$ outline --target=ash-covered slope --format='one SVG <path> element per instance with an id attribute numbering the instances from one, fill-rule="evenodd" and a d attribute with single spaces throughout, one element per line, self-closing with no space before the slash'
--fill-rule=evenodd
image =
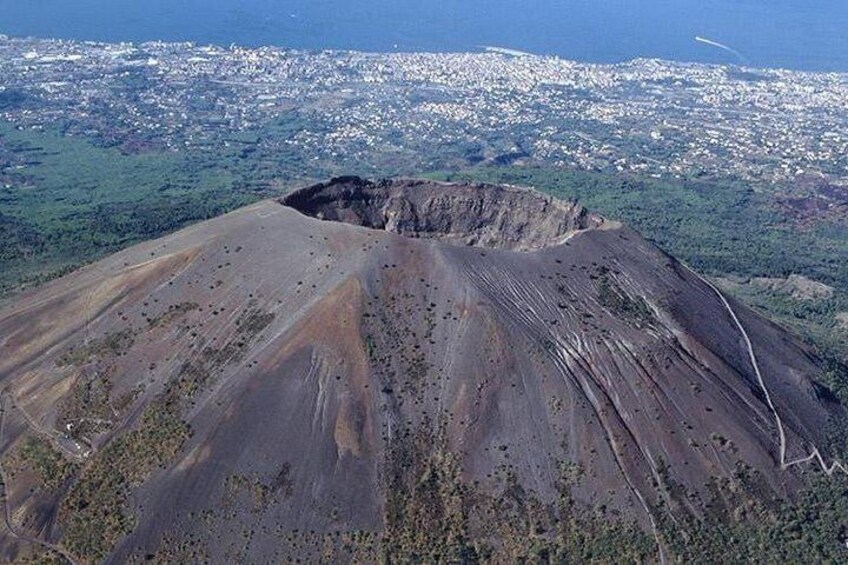
<path id="1" fill-rule="evenodd" d="M 339 560 L 513 560 L 551 542 L 564 555 L 597 538 L 614 559 L 657 559 L 661 521 L 709 513 L 744 468 L 763 497 L 790 497 L 818 461 L 780 468 L 818 448 L 829 466 L 826 429 L 845 422 L 846 412 L 815 380 L 820 370 L 812 356 L 787 334 L 733 301 L 726 303 L 707 283 L 627 228 L 526 189 L 413 181 L 368 182 L 346 177 L 251 206 L 114 255 L 24 297 L 0 314 L 0 373 L 3 377 L 3 468 L 11 534 L 4 536 L 3 555 L 12 560 L 49 547 L 79 562 L 137 559 L 267 562 L 287 558 Z M 742 329 L 747 332 L 758 364 L 756 372 Z M 783 462 L 779 424 L 785 434 Z"/>

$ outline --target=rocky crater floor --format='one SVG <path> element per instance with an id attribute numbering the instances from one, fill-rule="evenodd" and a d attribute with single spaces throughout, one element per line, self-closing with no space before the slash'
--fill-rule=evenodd
<path id="1" fill-rule="evenodd" d="M 9 527 L 0 540 L 6 561 L 54 554 L 80 563 L 141 561 L 179 562 L 360 561 L 510 561 L 539 558 L 657 561 L 670 557 L 669 528 L 686 520 L 735 515 L 751 496 L 764 500 L 791 499 L 820 464 L 815 460 L 788 466 L 816 449 L 823 464 L 836 462 L 827 430 L 845 428 L 847 411 L 819 381 L 820 361 L 792 336 L 734 301 L 627 227 L 528 189 L 409 180 L 371 182 L 349 176 L 299 190 L 127 249 L 25 295 L 0 312 L 0 375 L 2 379 L 2 468 Z"/>

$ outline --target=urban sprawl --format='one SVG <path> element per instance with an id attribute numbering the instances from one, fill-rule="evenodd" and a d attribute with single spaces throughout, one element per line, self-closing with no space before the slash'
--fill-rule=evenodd
<path id="1" fill-rule="evenodd" d="M 777 183 L 820 177 L 835 185 L 848 183 L 848 75 L 754 69 L 641 59 L 614 65 L 583 64 L 557 58 L 493 50 L 479 53 L 370 53 L 205 46 L 183 43 L 114 44 L 0 37 L 0 118 L 22 129 L 60 128 L 65 135 L 81 136 L 129 150 L 154 148 L 171 151 L 211 150 L 237 143 L 256 143 L 283 155 L 289 152 L 314 161 L 339 159 L 347 163 L 393 163 L 402 169 L 441 167 L 457 158 L 469 163 L 524 163 L 673 176 L 709 175 Z"/>

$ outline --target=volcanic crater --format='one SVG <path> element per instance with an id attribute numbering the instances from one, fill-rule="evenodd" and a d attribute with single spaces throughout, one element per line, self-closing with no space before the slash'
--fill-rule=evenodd
<path id="1" fill-rule="evenodd" d="M 347 176 L 252 205 L 127 249 L 33 291 L 1 310 L 2 439 L 6 510 L 16 534 L 0 536 L 2 558 L 15 562 L 40 544 L 61 550 L 78 562 L 165 561 L 463 561 L 474 555 L 509 563 L 544 542 L 552 547 L 575 532 L 595 532 L 580 543 L 599 543 L 593 555 L 605 555 L 604 536 L 647 542 L 617 544 L 610 560 L 651 561 L 662 553 L 658 524 L 726 509 L 739 497 L 738 470 L 752 470 L 760 497 L 791 497 L 804 480 L 804 464 L 784 469 L 782 458 L 804 459 L 813 445 L 830 464 L 827 430 L 846 426 L 846 409 L 818 383 L 822 363 L 797 339 L 738 303 L 627 227 L 528 189 L 412 180 L 369 181 Z M 758 355 L 760 375 L 752 364 L 748 346 Z"/>
<path id="2" fill-rule="evenodd" d="M 577 231 L 601 226 L 605 220 L 590 213 L 580 204 L 563 202 L 533 190 L 519 187 L 473 184 L 455 184 L 413 179 L 385 180 L 374 182 L 356 177 L 340 177 L 296 191 L 279 201 L 283 204 L 320 220 L 335 221 L 395 233 L 408 237 L 434 239 L 450 244 L 522 251 L 532 251 L 558 245 Z"/>

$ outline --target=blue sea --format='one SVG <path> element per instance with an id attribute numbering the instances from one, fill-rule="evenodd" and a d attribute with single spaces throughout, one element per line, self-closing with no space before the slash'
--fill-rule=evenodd
<path id="1" fill-rule="evenodd" d="M 717 63 L 746 63 L 752 66 L 816 70 L 848 71 L 848 0 L 382 0 L 0 0 L 0 33 L 15 36 L 31 36 L 110 41 L 134 41 L 161 40 L 248 46 L 269 45 L 306 49 L 348 49 L 370 51 L 472 51 L 484 46 L 495 46 L 589 62 L 616 62 L 641 57 Z M 724 45 L 729 49 L 694 40 L 696 36 Z"/>

